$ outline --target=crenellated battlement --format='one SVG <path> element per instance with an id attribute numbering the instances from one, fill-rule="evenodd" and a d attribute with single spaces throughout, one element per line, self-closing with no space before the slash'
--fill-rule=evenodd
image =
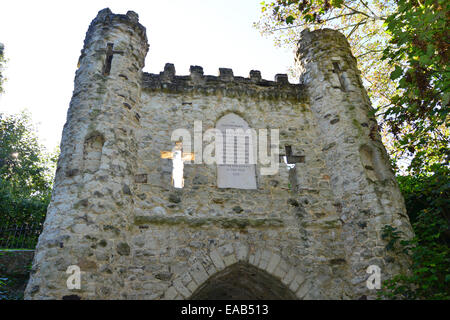
<path id="1" fill-rule="evenodd" d="M 274 81 L 262 79 L 260 70 L 251 70 L 248 78 L 238 76 L 234 76 L 232 69 L 226 68 L 219 68 L 218 76 L 208 75 L 204 75 L 202 66 L 190 66 L 190 75 L 176 75 L 174 64 L 167 63 L 163 71 L 158 74 L 146 73 L 143 74 L 143 88 L 152 91 L 162 91 L 175 93 L 184 92 L 197 92 L 203 94 L 214 94 L 219 92 L 225 95 L 243 95 L 265 99 L 288 99 L 301 100 L 305 97 L 303 85 L 289 83 L 287 74 L 276 74 Z"/>

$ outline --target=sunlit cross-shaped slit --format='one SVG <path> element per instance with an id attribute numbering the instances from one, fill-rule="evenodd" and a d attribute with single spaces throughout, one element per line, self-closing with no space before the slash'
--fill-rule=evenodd
<path id="1" fill-rule="evenodd" d="M 184 188 L 184 179 L 183 175 L 184 163 L 186 161 L 193 161 L 195 157 L 194 158 L 194 153 L 186 153 L 182 151 L 182 142 L 178 141 L 172 151 L 161 151 L 161 158 L 166 159 L 172 159 L 173 168 L 172 171 L 172 185 L 176 188 Z"/>

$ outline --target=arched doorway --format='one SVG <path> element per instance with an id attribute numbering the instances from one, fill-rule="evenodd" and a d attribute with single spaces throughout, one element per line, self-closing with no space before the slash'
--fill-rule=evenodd
<path id="1" fill-rule="evenodd" d="M 232 265 L 212 276 L 193 293 L 190 299 L 199 300 L 294 300 L 298 298 L 278 279 L 266 272 L 247 263 L 240 262 Z"/>

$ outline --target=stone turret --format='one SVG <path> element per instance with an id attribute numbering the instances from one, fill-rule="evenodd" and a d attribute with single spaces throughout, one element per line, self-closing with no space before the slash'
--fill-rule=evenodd
<path id="1" fill-rule="evenodd" d="M 385 243 L 381 236 L 382 226 L 390 224 L 411 237 L 411 231 L 400 192 L 379 135 L 368 97 L 362 85 L 356 63 L 344 35 L 332 30 L 303 31 L 296 60 L 303 71 L 300 83 L 289 83 L 286 74 L 276 74 L 274 81 L 263 80 L 259 71 L 251 70 L 248 78 L 236 76 L 230 68 L 220 68 L 217 76 L 205 75 L 201 66 L 191 66 L 189 75 L 177 75 L 173 64 L 168 63 L 160 74 L 142 73 L 148 46 L 145 30 L 134 11 L 122 16 L 104 8 L 92 22 L 87 33 L 75 79 L 75 86 L 64 129 L 54 188 L 43 231 L 37 246 L 31 276 L 24 296 L 28 299 L 188 299 L 192 298 L 245 299 L 352 299 L 375 296 L 375 291 L 366 288 L 367 269 L 371 264 L 380 267 L 382 280 L 406 268 L 406 258 L 385 250 Z M 251 128 L 259 131 L 258 146 L 264 146 L 267 129 L 276 129 L 270 135 L 271 165 L 280 169 L 266 175 L 262 170 L 268 163 L 231 164 L 225 168 L 203 160 L 210 142 L 207 137 L 208 129 Z M 173 148 L 180 141 L 171 139 L 178 128 L 183 130 L 183 155 L 191 155 L 187 147 L 194 136 L 195 163 L 188 163 L 178 172 L 183 188 L 172 184 L 175 166 Z M 78 268 L 81 272 L 81 288 L 73 287 L 71 273 Z M 230 142 L 225 151 L 238 146 Z"/>
<path id="2" fill-rule="evenodd" d="M 351 298 L 374 294 L 367 289 L 365 281 L 369 275 L 365 272 L 368 265 L 377 265 L 381 268 L 382 280 L 404 268 L 406 260 L 400 256 L 392 257 L 384 250 L 385 243 L 381 237 L 383 225 L 391 225 L 397 227 L 408 237 L 412 235 L 403 200 L 389 161 L 389 158 L 381 140 L 371 104 L 362 83 L 356 61 L 351 52 L 350 47 L 344 35 L 331 29 L 311 31 L 305 29 L 298 44 L 296 60 L 302 72 L 300 82 L 305 85 L 310 102 L 310 107 L 316 118 L 324 146 L 322 152 L 331 176 L 330 183 L 336 198 L 343 230 L 342 236 L 350 266 Z"/>
<path id="3" fill-rule="evenodd" d="M 67 289 L 65 272 L 57 272 L 48 266 L 58 264 L 58 270 L 65 271 L 69 265 L 78 265 L 87 284 L 75 291 L 75 295 L 87 298 L 100 298 L 108 293 L 99 284 L 118 281 L 119 265 L 125 262 L 130 250 L 124 231 L 128 230 L 132 212 L 137 146 L 135 134 L 140 125 L 140 98 L 142 71 L 148 46 L 145 28 L 138 21 L 138 15 L 130 10 L 126 15 L 113 14 L 108 8 L 100 11 L 89 27 L 76 71 L 75 86 L 61 142 L 61 153 L 57 169 L 54 189 L 45 224 L 45 229 L 39 239 L 31 277 L 26 292 L 26 297 L 49 298 L 60 298 L 66 295 L 74 296 L 74 292 Z M 95 273 L 101 264 L 111 272 Z M 114 297 L 121 297 L 119 290 Z M 111 256 L 108 252 L 118 252 Z"/>

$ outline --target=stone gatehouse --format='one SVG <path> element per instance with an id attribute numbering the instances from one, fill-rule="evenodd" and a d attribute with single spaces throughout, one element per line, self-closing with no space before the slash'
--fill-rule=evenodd
<path id="1" fill-rule="evenodd" d="M 295 61 L 302 72 L 299 84 L 289 83 L 286 75 L 278 74 L 273 81 L 261 79 L 260 71 L 251 70 L 248 78 L 234 76 L 231 69 L 220 68 L 218 76 L 204 75 L 201 66 L 191 66 L 189 75 L 177 75 L 173 64 L 167 64 L 160 74 L 143 73 L 144 61 L 149 48 L 145 28 L 140 24 L 137 13 L 113 14 L 108 8 L 100 11 L 89 27 L 76 71 L 74 90 L 62 136 L 61 149 L 52 197 L 43 232 L 40 236 L 26 293 L 27 299 L 59 299 L 69 296 L 90 299 L 351 299 L 377 296 L 366 285 L 369 265 L 380 266 L 382 280 L 407 268 L 407 259 L 386 251 L 380 230 L 387 224 L 395 226 L 408 235 L 412 234 L 402 198 L 371 111 L 370 101 L 362 84 L 356 62 L 343 35 L 333 30 L 303 31 Z M 276 156 L 279 168 L 275 174 L 261 174 L 264 164 L 225 167 L 200 161 L 206 148 L 191 143 L 208 129 L 234 125 L 242 128 L 279 129 L 279 141 Z M 192 141 L 182 138 L 182 151 L 193 156 L 184 162 L 182 188 L 175 187 L 172 164 L 175 160 L 172 133 L 176 128 L 187 128 L 192 134 Z M 76 265 L 81 271 L 81 288 L 69 289 L 67 267 Z"/>

